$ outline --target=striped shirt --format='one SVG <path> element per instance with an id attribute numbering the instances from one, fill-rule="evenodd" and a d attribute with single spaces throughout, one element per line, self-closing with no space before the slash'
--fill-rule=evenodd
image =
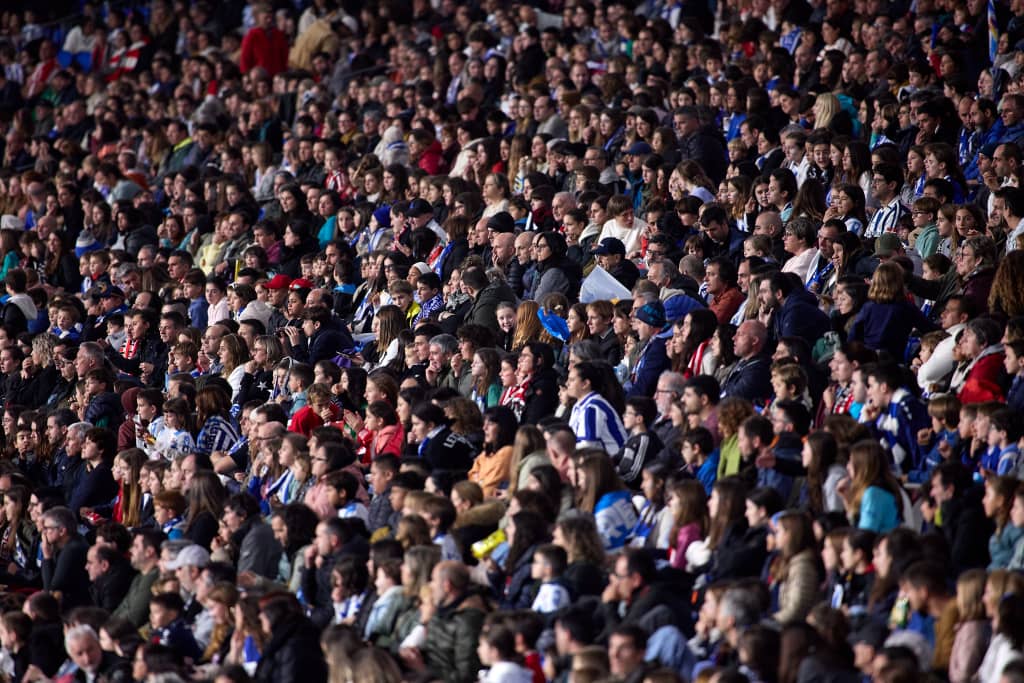
<path id="1" fill-rule="evenodd" d="M 618 453 L 626 439 L 626 432 L 620 416 L 606 400 L 595 392 L 591 392 L 575 404 L 570 415 L 569 426 L 576 433 L 578 447 L 600 447 L 610 454 Z"/>
<path id="2" fill-rule="evenodd" d="M 895 232 L 900 217 L 906 212 L 900 201 L 899 197 L 895 197 L 887 204 L 876 211 L 869 222 L 865 237 L 870 238 L 875 238 L 886 232 Z"/>

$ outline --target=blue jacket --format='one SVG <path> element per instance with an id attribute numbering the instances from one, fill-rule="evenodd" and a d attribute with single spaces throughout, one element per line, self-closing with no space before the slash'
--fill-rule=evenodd
<path id="1" fill-rule="evenodd" d="M 831 329 L 830 319 L 818 306 L 818 301 L 815 295 L 803 289 L 795 289 L 786 297 L 782 307 L 775 312 L 772 319 L 772 331 L 775 341 L 785 337 L 798 337 L 804 339 L 811 347 Z"/>
<path id="2" fill-rule="evenodd" d="M 625 384 L 626 393 L 627 397 L 638 396 L 654 396 L 658 379 L 663 372 L 671 366 L 666 349 L 666 335 L 672 334 L 670 329 L 668 333 L 663 332 L 651 338 L 644 346 L 631 375 L 631 379 Z"/>
<path id="3" fill-rule="evenodd" d="M 849 341 L 862 341 L 867 347 L 877 351 L 887 351 L 896 362 L 903 362 L 907 340 L 914 328 L 927 332 L 935 329 L 935 325 L 915 306 L 906 301 L 891 303 L 879 303 L 868 301 L 854 320 L 849 336 Z"/>
<path id="4" fill-rule="evenodd" d="M 736 396 L 747 399 L 757 406 L 762 407 L 767 399 L 773 394 L 770 382 L 770 361 L 767 356 L 760 355 L 753 358 L 739 361 L 723 382 L 721 395 L 723 399 L 728 396 Z"/>
<path id="5" fill-rule="evenodd" d="M 862 497 L 858 522 L 858 528 L 870 530 L 880 534 L 889 532 L 899 524 L 898 503 L 892 494 L 887 490 L 874 486 L 869 486 L 865 491 Z"/>
<path id="6" fill-rule="evenodd" d="M 1007 568 L 1013 556 L 1013 551 L 1018 540 L 1024 536 L 1024 528 L 1015 526 L 1007 521 L 1001 532 L 994 532 L 989 539 L 989 548 L 990 562 L 988 566 L 989 570 Z"/>
<path id="7" fill-rule="evenodd" d="M 876 434 L 889 449 L 897 466 L 904 472 L 922 469 L 925 463 L 927 447 L 918 444 L 917 435 L 920 430 L 929 426 L 930 420 L 924 403 L 902 387 L 895 392 L 886 411 L 879 415 L 874 424 Z"/>

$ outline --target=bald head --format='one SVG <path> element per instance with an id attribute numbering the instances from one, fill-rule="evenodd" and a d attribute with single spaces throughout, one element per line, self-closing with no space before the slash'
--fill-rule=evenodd
<path id="1" fill-rule="evenodd" d="M 503 267 L 511 261 L 515 256 L 515 250 L 516 236 L 512 233 L 495 233 L 491 241 L 493 265 Z"/>
<path id="2" fill-rule="evenodd" d="M 780 214 L 775 211 L 765 211 L 758 215 L 755 222 L 754 234 L 763 234 L 772 237 L 776 237 L 781 233 L 782 227 L 782 222 Z"/>

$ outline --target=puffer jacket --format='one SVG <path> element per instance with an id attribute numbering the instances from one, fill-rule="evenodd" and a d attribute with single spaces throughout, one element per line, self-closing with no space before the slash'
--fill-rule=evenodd
<path id="1" fill-rule="evenodd" d="M 781 582 L 779 590 L 779 610 L 774 616 L 775 620 L 781 624 L 804 620 L 813 606 L 822 599 L 820 588 L 821 578 L 816 555 L 811 550 L 806 550 L 791 558 L 785 580 Z"/>
<path id="2" fill-rule="evenodd" d="M 428 624 L 426 641 L 422 649 L 423 658 L 428 668 L 434 676 L 448 683 L 472 683 L 476 680 L 481 666 L 475 645 L 478 641 L 485 617 L 485 601 L 477 594 L 467 593 L 448 605 L 439 608 Z"/>

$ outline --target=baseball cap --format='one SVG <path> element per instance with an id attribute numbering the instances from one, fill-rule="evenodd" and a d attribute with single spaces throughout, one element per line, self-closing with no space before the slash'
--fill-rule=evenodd
<path id="1" fill-rule="evenodd" d="M 410 217 L 417 217 L 428 214 L 432 214 L 433 210 L 429 202 L 421 198 L 417 198 L 411 202 L 406 215 Z"/>
<path id="2" fill-rule="evenodd" d="M 280 273 L 272 278 L 265 286 L 267 289 L 276 290 L 286 289 L 291 285 L 292 281 L 290 277 L 284 274 Z"/>
<path id="3" fill-rule="evenodd" d="M 210 554 L 206 549 L 196 544 L 192 544 L 182 548 L 174 559 L 165 563 L 167 569 L 174 570 L 184 567 L 195 567 L 204 568 L 210 563 Z"/>
<path id="4" fill-rule="evenodd" d="M 313 289 L 315 284 L 310 281 L 303 278 L 297 278 L 291 282 L 288 288 L 291 290 L 308 289 Z"/>
<path id="5" fill-rule="evenodd" d="M 124 292 L 119 288 L 115 286 L 105 286 L 99 293 L 100 298 L 111 298 L 116 297 L 125 298 Z"/>
<path id="6" fill-rule="evenodd" d="M 848 643 L 852 646 L 861 643 L 868 644 L 877 650 L 882 648 L 888 635 L 888 630 L 886 626 L 879 622 L 868 620 L 855 630 L 848 637 Z"/>
<path id="7" fill-rule="evenodd" d="M 877 256 L 890 257 L 902 247 L 899 237 L 894 233 L 884 233 L 876 239 L 874 254 Z"/>
<path id="8" fill-rule="evenodd" d="M 640 155 L 649 154 L 653 151 L 651 147 L 647 142 L 639 141 L 634 143 L 626 150 L 625 154 L 632 155 Z"/>
<path id="9" fill-rule="evenodd" d="M 621 240 L 613 237 L 609 237 L 602 240 L 599 245 L 595 246 L 591 251 L 591 255 L 612 255 L 616 254 L 625 256 L 626 252 L 625 245 Z"/>

